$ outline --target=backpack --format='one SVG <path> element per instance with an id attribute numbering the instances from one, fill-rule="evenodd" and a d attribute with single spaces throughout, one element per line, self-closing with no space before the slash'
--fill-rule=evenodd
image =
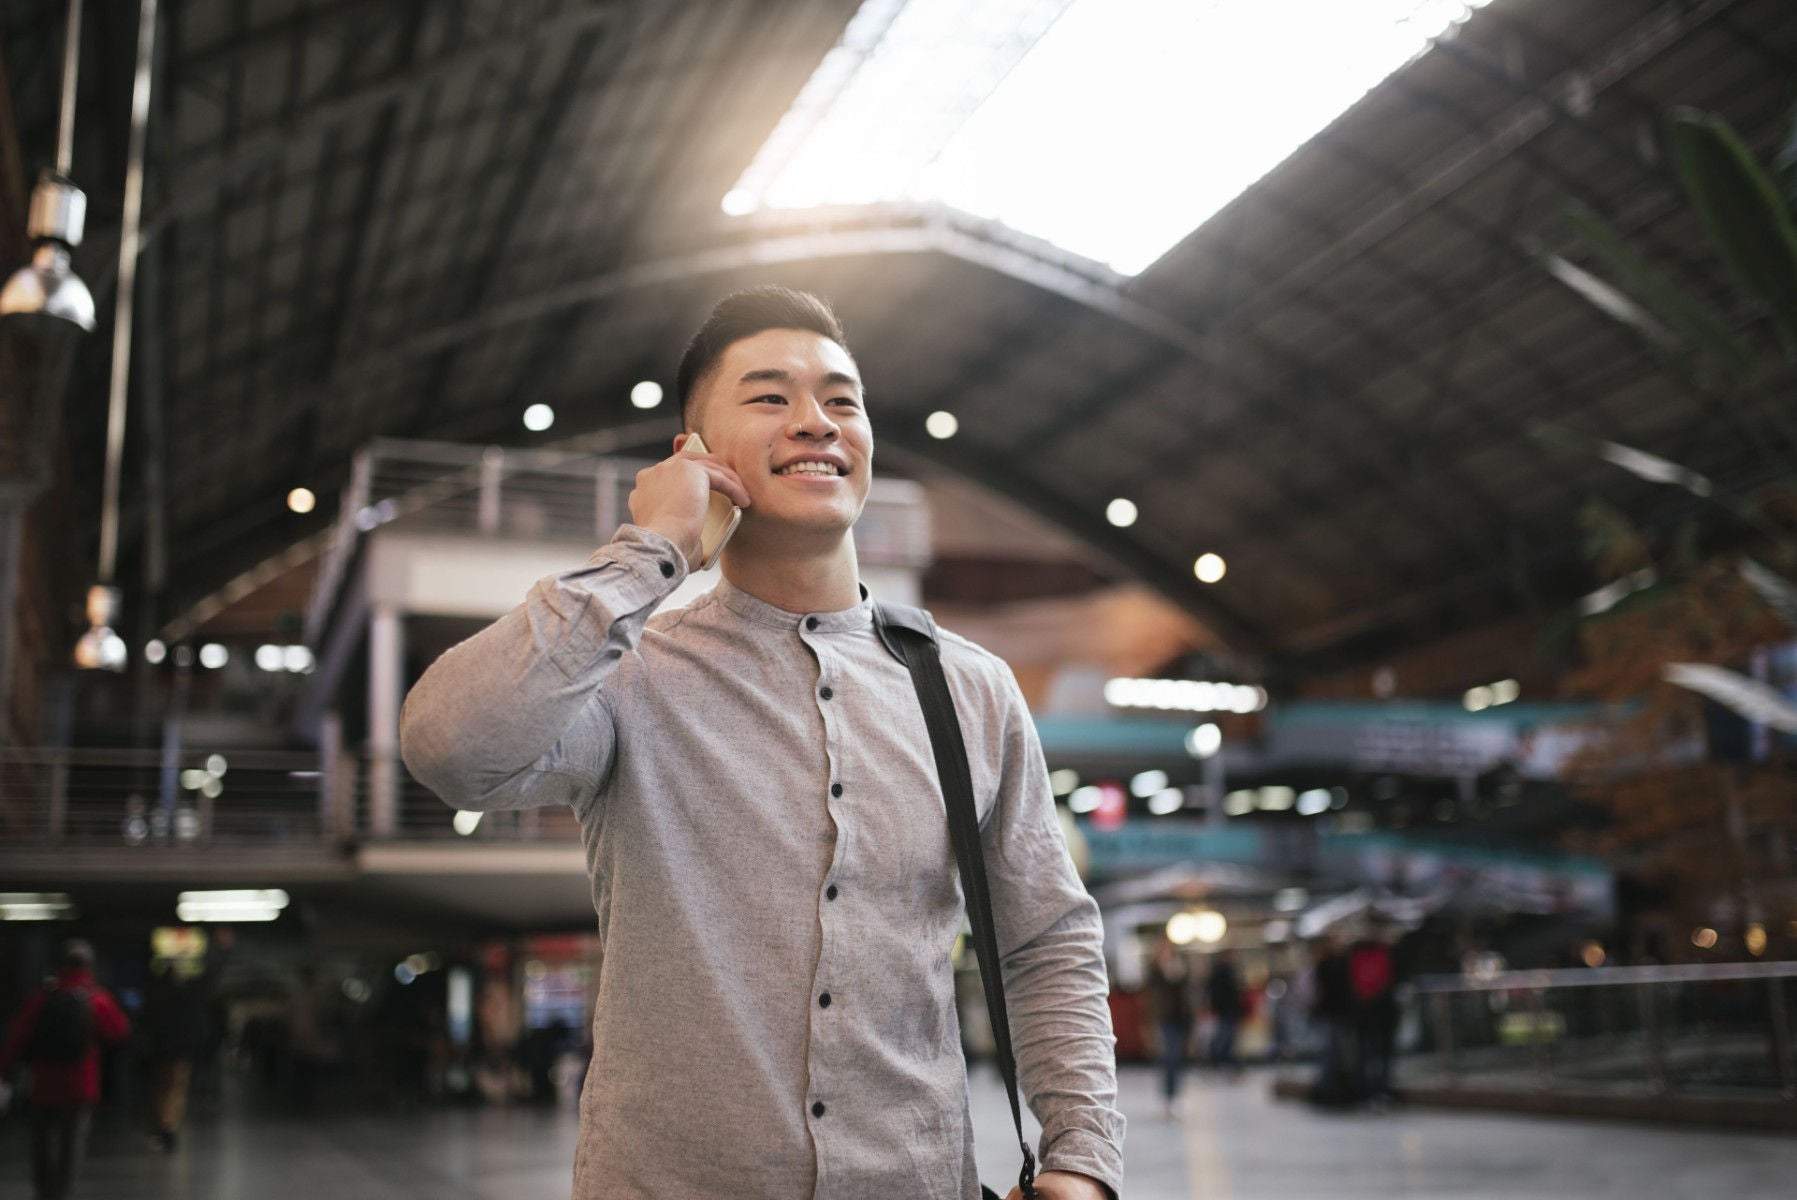
<path id="1" fill-rule="evenodd" d="M 79 1063 L 88 1054 L 93 1034 L 93 1013 L 91 1000 L 85 988 L 66 989 L 49 980 L 45 985 L 46 996 L 33 1024 L 25 1055 L 27 1060 L 66 1064 Z"/>
<path id="2" fill-rule="evenodd" d="M 1356 999 L 1363 1003 L 1380 999 L 1390 991 L 1393 983 L 1393 966 L 1391 950 L 1385 944 L 1373 942 L 1358 947 L 1350 954 L 1349 971 L 1351 988 Z"/>

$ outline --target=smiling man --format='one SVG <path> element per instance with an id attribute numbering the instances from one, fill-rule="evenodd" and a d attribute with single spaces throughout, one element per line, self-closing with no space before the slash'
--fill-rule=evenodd
<path id="1" fill-rule="evenodd" d="M 538 581 L 520 607 L 438 659 L 406 699 L 401 746 L 410 771 L 456 807 L 483 810 L 567 803 L 580 819 L 604 952 L 573 1182 L 576 1200 L 894 1200 L 979 1200 L 950 956 L 964 912 L 931 745 L 907 669 L 882 646 L 859 577 L 851 530 L 868 496 L 875 443 L 857 368 L 835 316 L 815 296 L 763 287 L 725 298 L 687 348 L 677 377 L 685 428 L 671 457 L 638 473 L 628 523 L 582 567 Z M 1114 1056 L 1097 909 L 1070 868 L 1030 716 L 1008 668 L 972 643 L 942 632 L 942 657 L 969 752 L 1022 1089 L 1043 1127 L 1038 1188 L 1045 1200 L 1098 1200 L 1120 1187 L 1123 1119 L 1115 1110 Z M 696 561 L 711 492 L 744 509 L 716 587 L 684 609 L 655 613 Z M 679 453 L 691 433 L 702 433 L 708 454 Z"/>

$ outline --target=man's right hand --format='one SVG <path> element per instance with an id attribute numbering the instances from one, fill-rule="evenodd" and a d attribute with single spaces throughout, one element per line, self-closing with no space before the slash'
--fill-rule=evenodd
<path id="1" fill-rule="evenodd" d="M 675 544 L 695 570 L 701 556 L 700 546 L 710 492 L 717 491 L 739 508 L 748 508 L 750 501 L 745 487 L 739 476 L 715 455 L 678 453 L 638 472 L 635 487 L 627 499 L 634 524 L 659 534 Z"/>

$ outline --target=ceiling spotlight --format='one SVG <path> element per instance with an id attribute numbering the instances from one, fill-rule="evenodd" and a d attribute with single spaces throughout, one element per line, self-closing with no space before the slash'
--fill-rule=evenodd
<path id="1" fill-rule="evenodd" d="M 555 415 L 552 407 L 542 403 L 536 403 L 527 407 L 523 414 L 523 424 L 530 431 L 541 432 L 550 428 L 554 424 Z"/>
<path id="2" fill-rule="evenodd" d="M 1168 774 L 1164 770 L 1153 769 L 1136 774 L 1131 780 L 1129 787 L 1132 794 L 1139 798 L 1147 798 L 1167 788 L 1169 784 Z"/>
<path id="3" fill-rule="evenodd" d="M 1257 799 L 1257 806 L 1265 811 L 1287 811 L 1293 808 L 1296 798 L 1296 791 L 1291 787 L 1274 785 L 1260 788 Z"/>
<path id="4" fill-rule="evenodd" d="M 160 665 L 167 656 L 167 645 L 159 639 L 153 639 L 145 645 L 143 653 L 144 660 L 151 665 Z"/>
<path id="5" fill-rule="evenodd" d="M 935 439 L 944 440 L 951 438 L 958 432 L 958 420 L 953 414 L 946 411 L 934 411 L 926 418 L 925 427 L 928 434 Z"/>
<path id="6" fill-rule="evenodd" d="M 304 514 L 312 512 L 316 505 L 316 496 L 312 491 L 304 487 L 295 487 L 287 494 L 286 501 L 288 508 L 296 514 Z"/>
<path id="7" fill-rule="evenodd" d="M 1148 798 L 1147 806 L 1151 814 L 1159 816 L 1172 815 L 1184 807 L 1184 792 L 1178 788 L 1167 788 Z"/>
<path id="8" fill-rule="evenodd" d="M 223 645 L 216 643 L 207 643 L 200 648 L 198 656 L 200 665 L 208 669 L 220 669 L 227 663 L 229 656 L 227 649 Z"/>
<path id="9" fill-rule="evenodd" d="M 255 665 L 266 673 L 282 670 L 282 647 L 271 644 L 265 644 L 258 647 L 254 656 Z"/>
<path id="10" fill-rule="evenodd" d="M 1136 521 L 1138 514 L 1137 505 L 1124 497 L 1111 500 L 1106 509 L 1106 519 L 1115 527 L 1128 527 Z"/>
<path id="11" fill-rule="evenodd" d="M 639 409 L 653 409 L 662 402 L 664 395 L 663 388 L 658 382 L 651 380 L 639 381 L 631 388 L 630 399 L 633 406 Z"/>
<path id="12" fill-rule="evenodd" d="M 1073 813 L 1080 814 L 1091 813 L 1098 808 L 1103 798 L 1101 789 L 1095 786 L 1089 785 L 1075 788 L 1068 796 L 1068 807 Z"/>
<path id="13" fill-rule="evenodd" d="M 1185 743 L 1187 751 L 1193 758 L 1202 759 L 1212 757 L 1220 750 L 1222 743 L 1222 733 L 1220 727 L 1213 723 L 1206 723 L 1195 727 L 1186 734 Z"/>
<path id="14" fill-rule="evenodd" d="M 1214 553 L 1205 553 L 1198 558 L 1194 565 L 1194 573 L 1198 580 L 1205 583 L 1216 583 L 1224 577 L 1227 567 L 1222 557 Z"/>

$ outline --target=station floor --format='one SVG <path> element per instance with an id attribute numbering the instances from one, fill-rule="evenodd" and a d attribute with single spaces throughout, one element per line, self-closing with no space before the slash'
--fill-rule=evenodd
<path id="1" fill-rule="evenodd" d="M 1121 1105 L 1128 1119 L 1126 1200 L 1369 1200 L 1399 1197 L 1438 1200 L 1567 1200 L 1726 1197 L 1736 1200 L 1792 1196 L 1797 1170 L 1797 1139 L 1786 1135 L 1677 1130 L 1608 1123 L 1416 1110 L 1325 1115 L 1298 1104 L 1270 1100 L 1267 1079 L 1251 1074 L 1241 1082 L 1189 1079 L 1180 1113 L 1164 1118 L 1153 1072 L 1125 1068 L 1120 1079 Z M 567 1200 L 576 1131 L 572 1111 L 446 1109 L 404 1115 L 297 1118 L 228 1113 L 197 1119 L 174 1154 L 165 1156 L 118 1118 L 99 1123 L 76 1198 L 114 1200 Z M 1015 1179 L 1008 1109 L 994 1074 L 981 1070 L 973 1082 L 981 1168 L 988 1183 Z M 26 1144 L 19 1121 L 0 1126 L 0 1200 L 27 1200 Z"/>

